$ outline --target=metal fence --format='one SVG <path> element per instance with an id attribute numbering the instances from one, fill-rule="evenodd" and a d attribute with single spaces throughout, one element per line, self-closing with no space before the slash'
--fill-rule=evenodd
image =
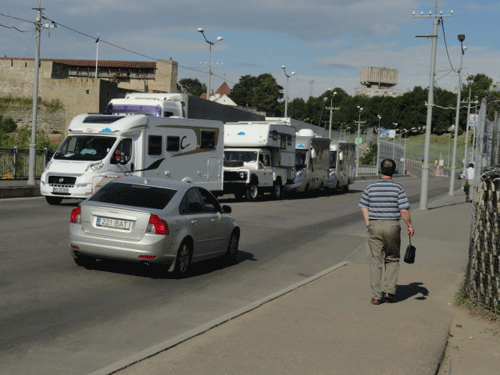
<path id="1" fill-rule="evenodd" d="M 500 122 L 497 115 L 495 121 L 491 121 L 486 118 L 488 104 L 486 98 L 482 98 L 478 124 L 473 128 L 473 136 L 474 142 L 471 154 L 467 156 L 467 162 L 473 161 L 475 170 L 473 196 L 471 231 L 469 242 L 469 258 L 463 290 L 464 295 L 471 301 L 479 306 L 489 310 L 496 314 L 500 314 L 500 165 Z"/>
<path id="2" fill-rule="evenodd" d="M 26 149 L 14 147 L 15 148 L 0 148 L 0 179 L 27 179 L 29 174 L 29 149 Z M 36 152 L 36 158 L 35 177 L 39 178 L 44 170 L 46 163 L 52 157 L 53 150 L 45 149 L 38 149 Z"/>

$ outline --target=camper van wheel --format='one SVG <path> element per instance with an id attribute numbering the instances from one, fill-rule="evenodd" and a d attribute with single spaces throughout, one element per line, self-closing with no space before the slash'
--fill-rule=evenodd
<path id="1" fill-rule="evenodd" d="M 251 183 L 248 188 L 247 191 L 247 199 L 251 201 L 255 201 L 258 197 L 259 191 L 258 187 L 255 183 Z"/>
<path id="2" fill-rule="evenodd" d="M 53 205 L 58 205 L 62 202 L 63 198 L 50 196 L 47 196 L 45 197 L 48 204 Z"/>
<path id="3" fill-rule="evenodd" d="M 190 245 L 188 241 L 184 240 L 181 244 L 178 250 L 176 259 L 175 264 L 174 272 L 176 276 L 181 278 L 187 274 L 191 261 L 191 249 Z"/>
<path id="4" fill-rule="evenodd" d="M 343 186 L 343 191 L 344 193 L 348 193 L 349 191 L 349 185 L 347 182 L 347 184 Z"/>
<path id="5" fill-rule="evenodd" d="M 280 180 L 274 182 L 273 191 L 273 195 L 274 199 L 282 199 L 283 195 L 283 190 L 282 185 Z"/>

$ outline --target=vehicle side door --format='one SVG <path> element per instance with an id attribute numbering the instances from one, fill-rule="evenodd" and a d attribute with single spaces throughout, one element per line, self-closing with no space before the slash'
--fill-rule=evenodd
<path id="1" fill-rule="evenodd" d="M 132 138 L 125 138 L 121 140 L 113 151 L 110 162 L 114 171 L 120 173 L 124 174 L 128 172 L 132 172 L 135 170 L 133 142 Z"/>
<path id="2" fill-rule="evenodd" d="M 194 244 L 193 249 L 193 259 L 204 257 L 210 249 L 212 236 L 211 231 L 212 223 L 214 219 L 214 214 L 205 210 L 205 208 L 202 197 L 195 186 L 187 191 L 181 203 L 180 210 L 181 215 L 185 215 L 188 219 L 189 231 L 193 239 Z"/>
<path id="3" fill-rule="evenodd" d="M 221 205 L 211 192 L 203 188 L 198 188 L 199 192 L 202 197 L 205 211 L 210 215 L 211 226 L 210 235 L 211 241 L 209 245 L 208 254 L 213 255 L 226 251 L 232 228 L 231 222 L 227 216 L 221 214 Z"/>

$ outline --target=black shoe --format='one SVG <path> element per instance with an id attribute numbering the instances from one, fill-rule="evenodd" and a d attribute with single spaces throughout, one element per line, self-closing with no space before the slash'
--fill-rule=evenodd
<path id="1" fill-rule="evenodd" d="M 384 300 L 385 298 L 386 302 L 390 303 L 394 303 L 395 301 L 395 296 L 394 294 L 386 293 L 384 295 Z"/>

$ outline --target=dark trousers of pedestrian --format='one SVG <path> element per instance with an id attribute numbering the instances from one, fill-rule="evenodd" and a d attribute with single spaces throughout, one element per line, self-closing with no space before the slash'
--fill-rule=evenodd
<path id="1" fill-rule="evenodd" d="M 464 187 L 464 191 L 466 196 L 466 202 L 469 202 L 470 200 L 470 192 L 473 187 L 473 180 L 466 180 L 465 183 Z"/>
<path id="2" fill-rule="evenodd" d="M 400 265 L 399 263 L 400 257 L 401 231 L 401 227 L 398 220 L 370 220 L 369 223 L 367 240 L 368 256 L 370 271 L 370 277 L 372 293 L 372 298 L 381 299 L 383 292 L 392 294 L 396 294 L 396 285 L 398 277 Z"/>

